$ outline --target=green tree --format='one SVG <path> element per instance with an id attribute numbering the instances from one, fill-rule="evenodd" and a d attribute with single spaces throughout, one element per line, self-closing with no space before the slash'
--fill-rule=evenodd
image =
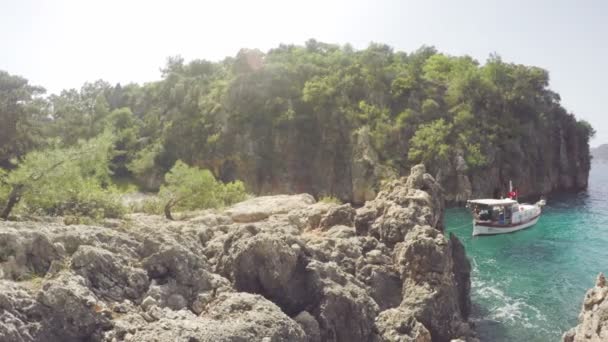
<path id="1" fill-rule="evenodd" d="M 445 121 L 444 119 L 440 119 L 433 122 L 420 126 L 410 141 L 411 146 L 408 154 L 409 160 L 417 163 L 421 162 L 435 166 L 437 162 L 446 160 L 451 149 L 449 143 L 448 138 L 451 132 L 453 126 Z"/>
<path id="2" fill-rule="evenodd" d="M 136 157 L 137 152 L 139 149 L 139 119 L 135 117 L 130 108 L 120 108 L 111 112 L 106 119 L 108 128 L 116 135 L 114 148 L 115 150 L 114 157 L 111 162 L 111 168 L 114 174 L 119 177 L 124 177 L 128 176 L 130 172 L 128 166 Z"/>
<path id="3" fill-rule="evenodd" d="M 489 161 L 500 163 L 505 160 L 539 160 L 538 175 L 555 164 L 542 150 L 560 143 L 555 132 L 564 132 L 579 156 L 583 153 L 594 130 L 586 122 L 578 121 L 560 105 L 560 96 L 549 88 L 549 73 L 541 68 L 505 62 L 494 53 L 483 64 L 468 56 L 451 56 L 425 46 L 410 53 L 395 51 L 387 45 L 374 43 L 362 50 L 310 40 L 303 45 L 281 45 L 268 51 L 242 50 L 235 56 L 216 62 L 200 60 L 186 61 L 180 57 L 169 58 L 158 82 L 110 86 L 107 82 L 97 81 L 43 100 L 38 90 L 28 85 L 26 80 L 5 75 L 0 78 L 7 85 L 0 90 L 0 167 L 12 168 L 10 161 L 46 141 L 60 139 L 62 147 L 74 146 L 82 139 L 90 139 L 111 126 L 117 137 L 111 167 L 116 176 L 132 177 L 150 189 L 158 189 L 164 175 L 180 160 L 209 170 L 218 180 L 229 181 L 241 178 L 253 192 L 263 192 L 287 181 L 292 189 L 335 195 L 334 189 L 347 189 L 353 185 L 344 172 L 350 170 L 355 133 L 364 126 L 370 129 L 372 146 L 379 156 L 380 163 L 404 174 L 413 163 L 425 161 L 430 172 L 435 172 L 446 155 L 453 152 L 464 158 L 471 174 L 488 166 Z M 501 167 L 507 177 L 516 171 Z"/>
<path id="4" fill-rule="evenodd" d="M 71 214 L 89 216 L 96 218 L 103 217 L 116 217 L 122 215 L 122 208 L 107 186 L 110 174 L 108 166 L 111 156 L 113 141 L 113 135 L 106 133 L 98 137 L 87 141 L 83 141 L 74 146 L 65 148 L 50 148 L 43 150 L 30 152 L 19 162 L 15 170 L 3 176 L 1 181 L 3 190 L 5 203 L 0 214 L 0 219 L 6 219 L 17 205 L 27 212 L 57 215 Z"/>
<path id="5" fill-rule="evenodd" d="M 4 71 L 0 70 L 0 167 L 12 167 L 10 160 L 21 155 L 35 147 L 40 145 L 45 117 L 46 102 L 39 97 L 45 92 L 44 88 L 30 85 L 27 80 L 19 76 L 11 75 Z"/>
<path id="6" fill-rule="evenodd" d="M 243 182 L 235 182 L 227 184 L 223 184 L 217 181 L 210 171 L 188 166 L 183 162 L 178 160 L 173 167 L 165 176 L 165 184 L 161 187 L 159 195 L 164 204 L 164 213 L 167 219 L 173 220 L 172 209 L 188 210 L 210 208 L 214 208 L 234 203 L 243 200 L 246 195 Z"/>
<path id="7" fill-rule="evenodd" d="M 577 123 L 577 128 L 581 133 L 582 136 L 585 142 L 586 141 L 587 142 L 595 136 L 596 132 L 596 131 L 588 121 L 584 120 L 578 120 Z"/>

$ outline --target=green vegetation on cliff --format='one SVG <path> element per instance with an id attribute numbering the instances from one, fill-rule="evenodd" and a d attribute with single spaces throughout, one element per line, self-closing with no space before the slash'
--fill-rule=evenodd
<path id="1" fill-rule="evenodd" d="M 166 172 L 179 160 L 187 164 L 209 169 L 215 177 L 225 182 L 241 179 L 253 193 L 300 192 L 329 195 L 358 202 L 374 195 L 369 189 L 377 185 L 376 179 L 388 174 L 405 174 L 411 165 L 422 162 L 434 173 L 444 176 L 448 192 L 462 192 L 463 184 L 450 183 L 451 178 L 462 179 L 450 170 L 460 170 L 471 179 L 473 193 L 486 193 L 506 180 L 523 178 L 525 172 L 540 191 L 585 186 L 588 167 L 588 142 L 594 131 L 588 123 L 578 120 L 561 106 L 559 95 L 548 88 L 550 74 L 541 68 L 507 63 L 494 54 L 483 64 L 467 56 L 449 56 L 427 46 L 411 53 L 397 52 L 387 45 L 375 44 L 361 50 L 309 40 L 304 46 L 282 45 L 265 53 L 255 50 L 244 50 L 219 62 L 196 60 L 187 62 L 178 57 L 168 59 L 160 81 L 145 84 L 111 85 L 103 81 L 85 84 L 80 90 L 67 90 L 47 98 L 40 98 L 41 88 L 31 86 L 22 78 L 0 72 L 0 167 L 12 168 L 11 160 L 58 137 L 64 146 L 71 146 L 81 139 L 91 139 L 110 127 L 116 134 L 115 152 L 109 168 L 117 177 L 132 177 L 145 187 L 158 189 Z M 476 186 L 475 177 L 492 180 L 488 184 Z"/>

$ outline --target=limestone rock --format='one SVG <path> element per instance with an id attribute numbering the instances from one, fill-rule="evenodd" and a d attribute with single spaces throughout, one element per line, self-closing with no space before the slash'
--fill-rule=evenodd
<path id="1" fill-rule="evenodd" d="M 307 337 L 308 342 L 321 342 L 321 335 L 319 325 L 315 318 L 311 314 L 306 311 L 302 311 L 292 319 L 294 319 L 301 326 L 305 333 Z"/>
<path id="2" fill-rule="evenodd" d="M 391 169 L 385 166 L 381 163 L 377 153 L 371 142 L 369 127 L 363 126 L 353 134 L 353 144 L 351 162 L 352 196 L 351 201 L 357 204 L 361 204 L 367 201 L 373 200 L 376 196 L 382 180 L 396 178 L 396 173 Z"/>
<path id="3" fill-rule="evenodd" d="M 444 205 L 442 199 L 443 193 L 441 188 L 430 175 L 424 173 L 425 169 L 423 165 L 418 165 L 412 168 L 412 173 L 407 179 L 388 183 L 385 189 L 381 191 L 376 199 L 366 203 L 364 207 L 358 210 L 355 219 L 355 223 L 358 234 L 369 234 L 391 247 L 397 243 L 403 241 L 408 232 L 416 225 L 427 225 L 443 231 L 443 217 Z"/>
<path id="4" fill-rule="evenodd" d="M 42 306 L 28 293 L 24 287 L 20 286 L 13 282 L 0 280 L 0 341 L 13 342 L 26 342 L 39 341 L 43 339 L 45 333 L 42 318 L 46 312 Z"/>
<path id="5" fill-rule="evenodd" d="M 470 309 L 470 267 L 463 247 L 454 236 L 444 237 L 442 187 L 418 165 L 409 177 L 387 183 L 374 199 L 355 211 L 349 204 L 315 203 L 311 195 L 271 196 L 248 200 L 224 211 L 211 210 L 182 216 L 183 220 L 170 222 L 159 216 L 135 214 L 124 220 L 105 221 L 102 226 L 64 225 L 59 222 L 0 222 L 0 341 L 15 341 L 104 341 L 331 341 L 448 341 L 452 339 L 475 340 L 467 320 Z M 588 302 L 592 308 L 600 305 L 594 294 Z"/>
<path id="6" fill-rule="evenodd" d="M 302 274 L 295 274 L 299 271 L 298 260 L 300 251 L 296 248 L 292 248 L 289 240 L 283 239 L 279 236 L 275 236 L 265 233 L 260 233 L 250 238 L 236 241 L 228 250 L 228 254 L 224 259 L 221 266 L 224 270 L 224 275 L 230 278 L 238 291 L 262 294 L 286 309 L 293 307 L 299 307 L 307 292 L 303 289 L 304 283 L 297 278 Z"/>
<path id="7" fill-rule="evenodd" d="M 112 328 L 111 316 L 104 303 L 97 298 L 86 286 L 86 281 L 81 277 L 66 272 L 61 274 L 55 279 L 46 280 L 37 296 L 37 301 L 48 308 L 50 315 L 46 317 L 48 328 L 59 337 L 56 341 L 76 341 L 100 339 L 102 332 Z"/>
<path id="8" fill-rule="evenodd" d="M 351 276 L 343 272 L 333 263 L 321 263 L 313 260 L 307 267 L 307 271 L 312 273 L 310 287 L 316 289 L 317 299 L 317 305 L 313 308 L 312 313 L 316 318 L 321 329 L 321 340 L 326 341 L 363 341 L 370 340 L 374 334 L 374 321 L 379 309 L 376 303 L 366 292 L 364 286 Z"/>
<path id="9" fill-rule="evenodd" d="M 305 194 L 299 195 L 290 195 L 264 196 L 253 198 L 237 204 L 227 210 L 226 214 L 232 218 L 236 222 L 254 222 L 263 220 L 274 214 L 287 213 L 293 210 L 303 208 L 316 202 L 311 195 Z"/>
<path id="10" fill-rule="evenodd" d="M 211 308 L 200 316 L 206 318 L 219 322 L 223 322 L 228 326 L 232 325 L 234 330 L 238 331 L 237 337 L 242 334 L 244 340 L 251 340 L 262 337 L 271 339 L 269 341 L 305 341 L 305 335 L 300 325 L 284 314 L 276 305 L 260 296 L 246 293 L 231 293 L 220 295 L 209 307 Z"/>
<path id="11" fill-rule="evenodd" d="M 608 341 L 608 286 L 604 275 L 601 272 L 598 276 L 595 287 L 589 290 L 585 296 L 581 312 L 579 316 L 579 323 L 576 327 L 571 329 L 563 335 L 563 342 L 593 342 Z"/>
<path id="12" fill-rule="evenodd" d="M 187 311 L 173 311 L 168 309 L 160 310 L 158 320 L 150 323 L 135 317 L 126 317 L 121 319 L 124 333 L 107 337 L 124 337 L 130 329 L 134 331 L 129 337 L 128 341 L 198 341 L 202 342 L 245 341 L 260 341 L 266 338 L 270 341 L 307 341 L 306 336 L 300 325 L 283 313 L 277 306 L 260 296 L 243 293 L 234 293 L 230 294 L 222 294 L 210 304 L 209 309 L 199 317 Z"/>
<path id="13" fill-rule="evenodd" d="M 226 291 L 231 287 L 226 279 L 210 272 L 204 258 L 180 246 L 163 247 L 159 252 L 152 255 L 143 261 L 143 266 L 152 280 L 148 291 L 145 296 L 150 296 L 156 300 L 160 306 L 166 306 L 176 310 L 186 307 L 192 307 L 199 294 L 210 291 Z"/>
<path id="14" fill-rule="evenodd" d="M 82 276 L 90 282 L 90 286 L 98 297 L 116 301 L 121 301 L 124 299 L 139 299 L 148 288 L 149 282 L 146 272 L 139 268 L 129 267 L 127 261 L 109 251 L 96 247 L 83 245 L 79 247 L 72 257 L 72 269 L 78 274 Z"/>
<path id="15" fill-rule="evenodd" d="M 461 298 L 463 292 L 462 288 L 470 285 L 459 285 L 458 280 L 459 275 L 456 270 L 452 251 L 454 248 L 453 243 L 445 240 L 442 233 L 427 226 L 416 226 L 408 235 L 405 241 L 396 247 L 394 257 L 403 280 L 403 300 L 401 304 L 409 309 L 417 320 L 424 324 L 431 333 L 434 339 L 441 340 L 448 340 L 453 337 L 469 333 L 466 323 L 470 306 L 470 300 L 468 296 Z"/>
<path id="16" fill-rule="evenodd" d="M 388 265 L 384 266 L 368 264 L 357 270 L 357 278 L 367 285 L 368 291 L 370 295 L 376 302 L 379 306 L 380 310 L 385 310 L 399 306 L 402 300 L 402 280 L 399 274 L 395 271 L 393 267 Z"/>
<path id="17" fill-rule="evenodd" d="M 321 220 L 326 213 L 337 204 L 321 202 L 311 205 L 304 208 L 294 210 L 289 212 L 288 216 L 289 222 L 295 225 L 301 230 L 307 230 L 314 229 L 318 228 Z"/>
<path id="18" fill-rule="evenodd" d="M 431 342 L 432 340 L 431 335 L 424 325 L 417 321 L 413 314 L 402 309 L 397 308 L 384 311 L 377 318 L 376 323 L 379 333 L 383 341 L 392 342 Z"/>
<path id="19" fill-rule="evenodd" d="M 354 218 L 356 213 L 355 209 L 352 208 L 350 204 L 345 204 L 343 205 L 337 206 L 330 209 L 328 211 L 322 218 L 319 225 L 321 229 L 327 229 L 332 227 L 338 225 L 352 226 L 354 222 Z"/>
<path id="20" fill-rule="evenodd" d="M 63 251 L 61 247 L 54 244 L 50 241 L 48 236 L 40 232 L 30 230 L 26 232 L 17 229 L 5 228 L 0 231 L 0 279 L 10 279 L 17 280 L 28 277 L 33 274 L 40 275 L 46 274 L 52 262 L 63 258 Z"/>

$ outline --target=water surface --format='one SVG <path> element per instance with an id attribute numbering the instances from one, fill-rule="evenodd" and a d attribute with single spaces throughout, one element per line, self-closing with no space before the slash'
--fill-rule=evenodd
<path id="1" fill-rule="evenodd" d="M 608 273 L 608 164 L 594 164 L 591 171 L 588 190 L 577 194 L 551 196 L 538 223 L 531 228 L 510 234 L 491 236 L 472 237 L 471 215 L 464 209 L 448 209 L 446 213 L 447 230 L 456 234 L 464 244 L 473 266 L 472 282 L 473 320 L 482 341 L 559 341 L 563 332 L 576 325 L 585 291 L 593 286 L 595 278 L 599 272 Z"/>

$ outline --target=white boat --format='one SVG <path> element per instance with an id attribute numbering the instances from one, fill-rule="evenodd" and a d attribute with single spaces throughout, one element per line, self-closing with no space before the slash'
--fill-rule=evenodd
<path id="1" fill-rule="evenodd" d="M 491 235 L 509 233 L 527 228 L 536 224 L 540 217 L 545 201 L 541 200 L 535 204 L 520 204 L 517 200 L 511 199 L 476 199 L 467 201 L 467 206 L 472 212 L 474 217 L 473 224 L 473 236 L 482 235 Z"/>

